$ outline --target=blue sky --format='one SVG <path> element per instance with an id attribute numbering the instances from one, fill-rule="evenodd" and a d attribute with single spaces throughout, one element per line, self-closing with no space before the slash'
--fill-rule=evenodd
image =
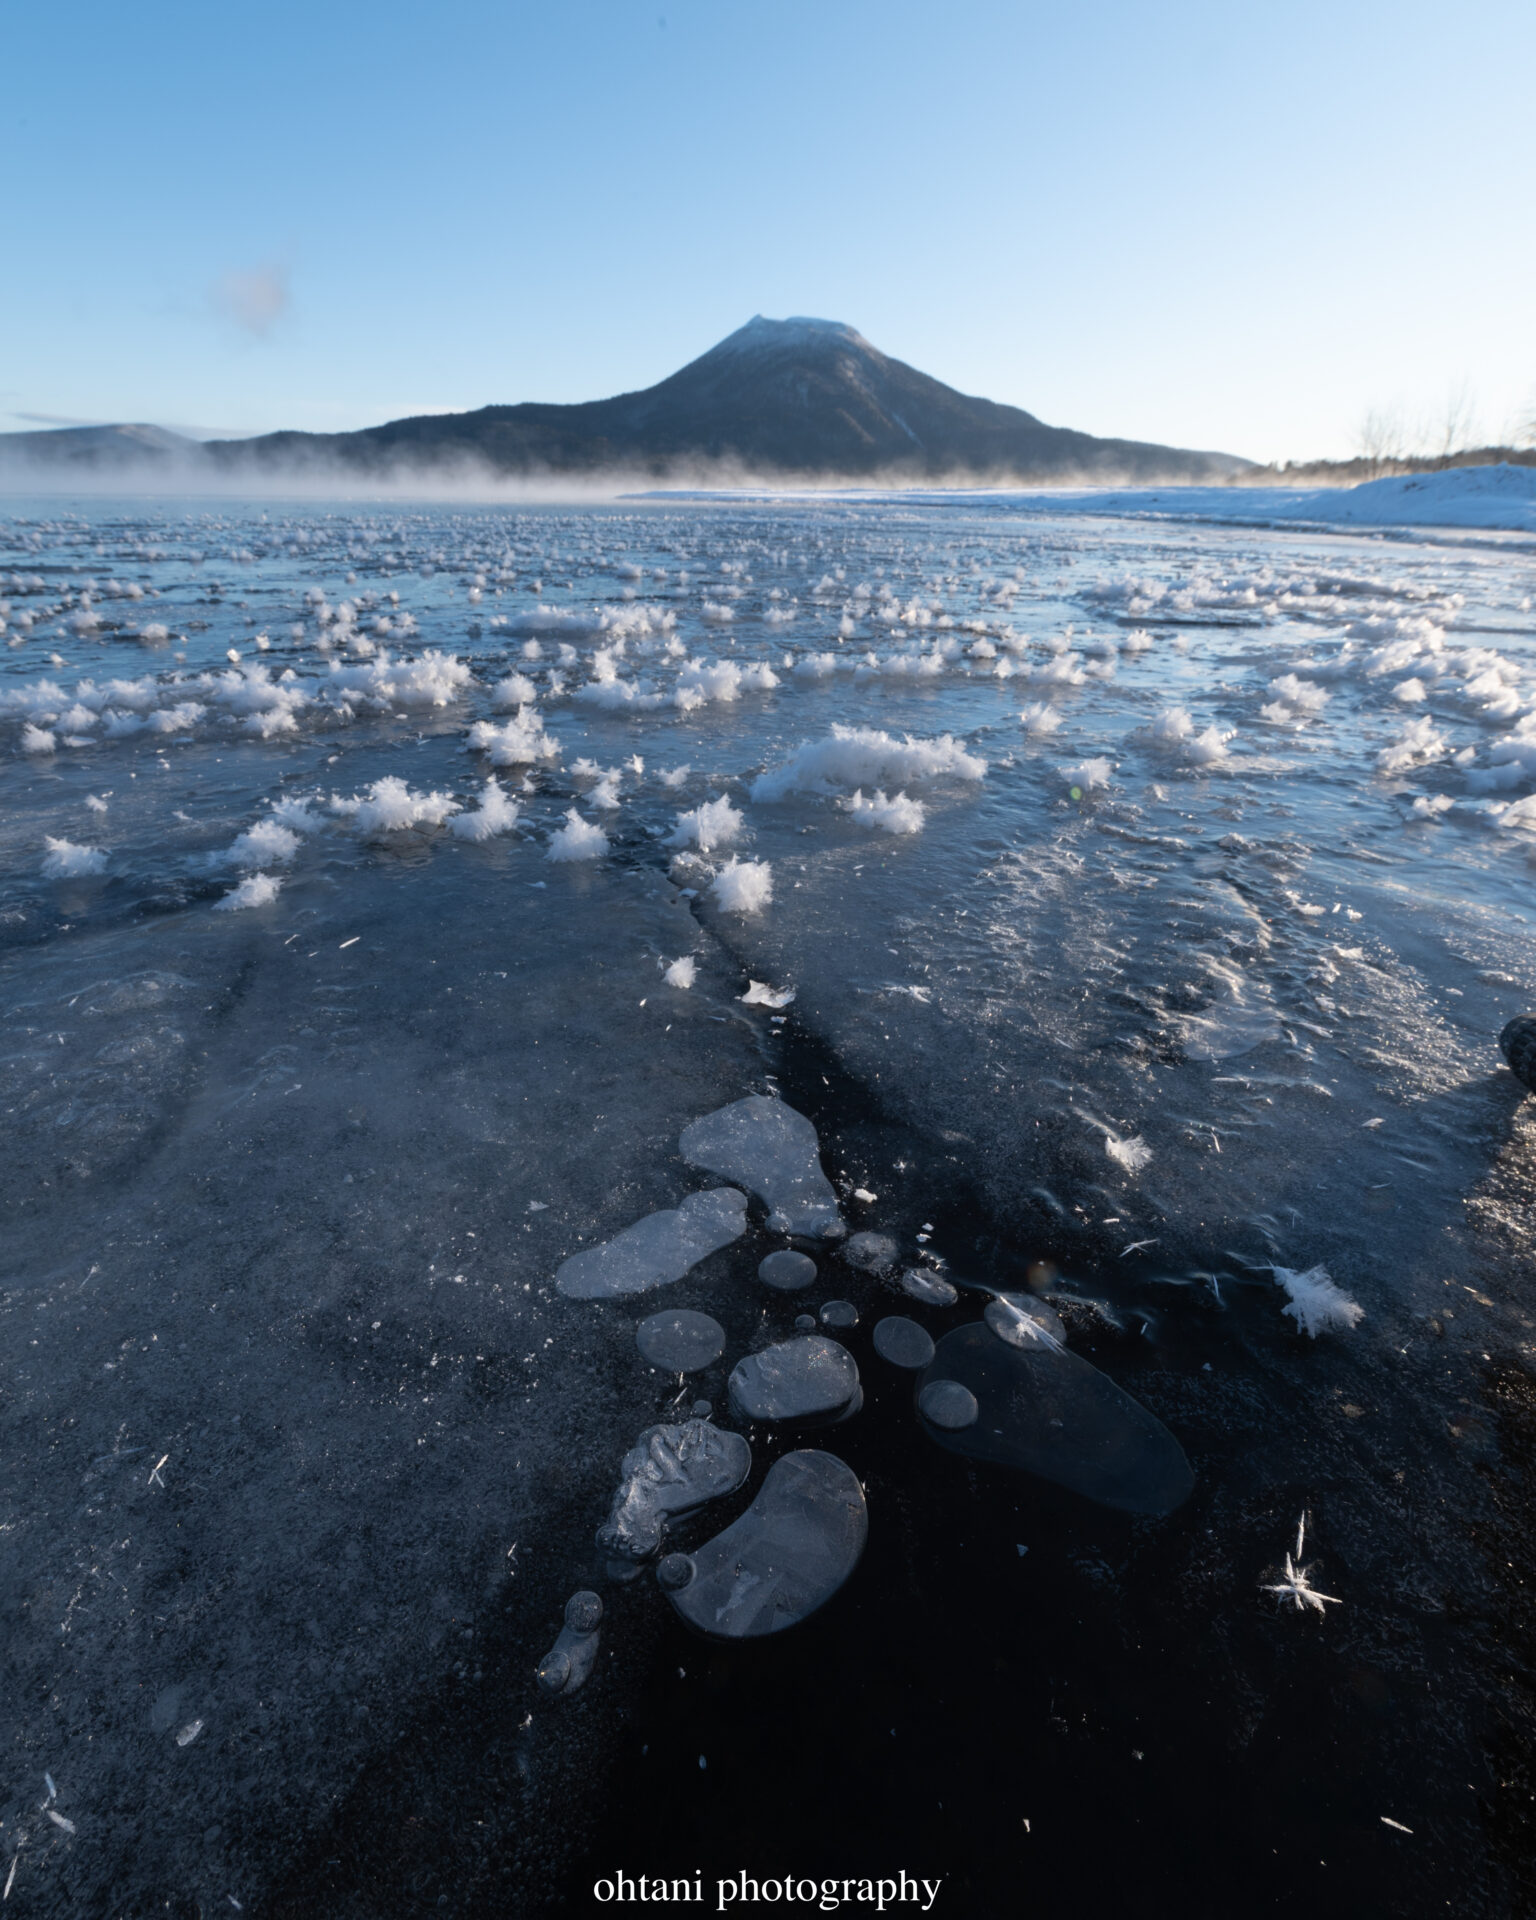
<path id="1" fill-rule="evenodd" d="M 57 419 L 140 419 L 207 429 L 346 428 L 412 412 L 527 399 L 578 400 L 651 384 L 757 313 L 845 319 L 885 350 L 965 390 L 1023 406 L 1056 425 L 1278 458 L 1350 451 L 1368 406 L 1434 420 L 1464 390 L 1489 435 L 1536 411 L 1536 143 L 1530 135 L 1536 8 L 1521 4 L 1143 4 L 879 0 L 574 0 L 536 5 L 273 0 L 262 7 L 9 3 L 0 12 L 6 285 L 0 300 L 0 429 Z"/>

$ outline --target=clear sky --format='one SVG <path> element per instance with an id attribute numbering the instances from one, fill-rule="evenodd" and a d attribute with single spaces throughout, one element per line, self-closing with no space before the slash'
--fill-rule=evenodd
<path id="1" fill-rule="evenodd" d="M 0 430 L 62 421 L 148 420 L 206 430 L 333 429 L 496 401 L 585 399 L 652 384 L 757 313 L 843 319 L 890 353 L 954 385 L 1079 429 L 1278 458 L 1350 452 L 1367 407 L 1438 421 L 1453 394 L 1471 395 L 1486 436 L 1536 412 L 1536 7 L 1527 0 L 1286 0 L 1135 0 L 603 0 L 209 3 L 4 0 L 0 7 Z"/>

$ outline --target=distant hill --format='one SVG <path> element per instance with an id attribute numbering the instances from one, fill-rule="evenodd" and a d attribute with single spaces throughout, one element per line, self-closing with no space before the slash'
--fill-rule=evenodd
<path id="1" fill-rule="evenodd" d="M 201 465 L 202 447 L 194 440 L 148 423 L 48 429 L 28 432 L 0 434 L 0 465 L 23 464 L 58 474 L 71 472 L 98 473 L 122 469 L 165 468 L 180 464 Z"/>
<path id="2" fill-rule="evenodd" d="M 749 479 L 1014 482 L 1220 482 L 1245 472 L 1253 464 L 1235 456 L 1094 436 L 1048 425 L 1020 409 L 965 395 L 879 351 L 848 325 L 817 319 L 768 320 L 760 316 L 651 389 L 586 403 L 495 405 L 464 413 L 416 416 L 345 434 L 284 433 L 198 444 L 143 426 L 0 436 L 0 452 L 59 467 L 143 463 L 181 466 L 211 482 L 326 480 L 559 476 L 718 483 Z"/>

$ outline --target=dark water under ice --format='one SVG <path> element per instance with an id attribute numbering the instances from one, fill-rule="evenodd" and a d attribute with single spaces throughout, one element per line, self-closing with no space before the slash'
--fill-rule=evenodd
<path id="1" fill-rule="evenodd" d="M 1536 1899 L 1529 1518 L 1536 1407 L 1531 1257 L 1536 1130 L 1493 1039 L 1532 1004 L 1533 554 L 1520 546 L 874 507 L 505 511 L 35 502 L 0 522 L 0 974 L 4 1112 L 0 1552 L 5 1734 L 0 1863 L 18 1914 L 585 1914 L 604 1875 L 945 1876 L 936 1912 L 1524 1914 Z M 754 1428 L 751 1483 L 678 1533 L 700 1542 L 745 1508 L 771 1460 L 800 1444 L 837 1452 L 865 1485 L 870 1544 L 826 1610 L 770 1641 L 719 1645 L 689 1635 L 649 1574 L 611 1582 L 593 1542 L 635 1436 L 706 1397 L 727 1424 L 730 1368 L 833 1298 L 853 1301 L 862 1410 L 811 1436 Z M 899 1312 L 939 1339 L 983 1312 L 984 1288 L 1048 1298 L 1074 1352 L 1167 1425 L 1191 1463 L 1194 1493 L 1170 1516 L 1132 1515 L 934 1442 L 872 1330 Z M 686 1124 L 745 1095 L 777 1092 L 812 1121 L 849 1227 L 894 1236 L 902 1259 L 882 1276 L 822 1250 L 812 1289 L 764 1286 L 765 1214 L 681 1281 L 628 1299 L 562 1299 L 552 1277 L 566 1258 L 711 1184 L 677 1152 Z M 474 841 L 427 822 L 394 831 L 332 806 L 385 780 L 468 803 L 493 769 L 466 742 L 514 672 L 557 752 L 494 769 L 521 809 L 515 831 Z M 751 792 L 837 725 L 956 744 L 867 776 L 868 744 L 815 761 L 824 791 Z M 551 1700 L 534 1678 L 572 1592 L 602 1590 L 602 1653 L 580 1693 Z M 664 1306 L 709 1314 L 727 1347 L 686 1383 L 646 1366 L 634 1327 Z M 1365 1317 L 1307 1339 L 1272 1272 L 1322 1266 Z M 755 913 L 722 911 L 711 878 L 728 856 L 770 863 L 774 896 Z M 1303 1513 L 1323 1618 L 1267 1595 Z M 743 821 L 733 844 L 678 854 L 676 817 L 726 795 Z M 551 862 L 545 847 L 572 807 L 609 836 L 603 859 Z M 879 787 L 925 808 L 919 831 L 888 832 L 846 803 Z M 957 1305 L 915 1302 L 899 1271 L 943 1262 Z M 227 853 L 282 800 L 295 844 Z M 217 905 L 257 873 L 282 883 L 261 906 Z"/>

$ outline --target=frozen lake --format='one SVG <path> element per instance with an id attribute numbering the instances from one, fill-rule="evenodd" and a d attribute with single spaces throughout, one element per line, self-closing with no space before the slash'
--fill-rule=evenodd
<path id="1" fill-rule="evenodd" d="M 1027 1887 L 1050 1910 L 1116 1911 L 1154 1876 L 1184 1914 L 1280 1910 L 1519 1915 L 1534 1899 L 1529 1473 L 1536 1451 L 1535 1122 L 1495 1046 L 1504 1022 L 1536 1007 L 1536 547 L 1520 537 L 1191 525 L 973 503 L 664 502 L 550 510 L 31 500 L 0 515 L 0 997 L 5 1012 L 0 1524 L 7 1719 L 0 1844 L 18 1913 L 585 1913 L 604 1873 L 943 1874 L 940 1913 L 993 1914 Z M 818 1566 L 824 1609 L 770 1640 L 701 1640 L 686 1601 L 593 1545 L 636 1437 L 704 1402 L 754 1461 L 671 1539 L 696 1559 L 794 1448 L 836 1455 L 863 1485 L 869 1539 Z M 750 1097 L 779 1097 L 814 1126 L 830 1193 L 679 1142 L 692 1123 Z M 835 1374 L 810 1432 L 748 1416 L 738 1363 L 796 1340 L 842 1343 L 860 1387 Z M 916 1320 L 983 1415 L 962 1445 L 871 1335 L 891 1315 Z M 602 1594 L 601 1647 L 569 1699 L 537 1680 L 572 1594 Z M 1048 1369 L 1062 1424 L 1025 1432 L 995 1369 Z M 1189 1466 L 1111 1466 L 1094 1449 L 1147 1415 Z M 996 1293 L 1052 1310 L 1043 1359 L 982 1319 Z M 689 1317 L 646 1336 L 716 1353 L 681 1375 L 644 1358 L 635 1328 L 662 1309 Z M 1302 1514 L 1320 1610 L 1275 1595 Z M 808 1285 L 757 1268 L 791 1245 L 818 1264 Z"/>

